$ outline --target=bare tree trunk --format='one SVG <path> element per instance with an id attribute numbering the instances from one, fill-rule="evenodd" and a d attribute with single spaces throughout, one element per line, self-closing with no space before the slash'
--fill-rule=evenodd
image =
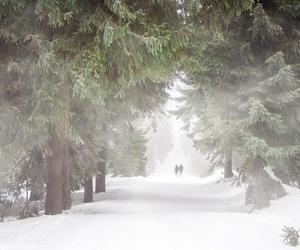
<path id="1" fill-rule="evenodd" d="M 95 193 L 105 192 L 106 190 L 106 178 L 105 180 L 106 174 L 106 151 L 104 147 L 100 152 L 100 161 L 97 165 L 97 168 L 99 172 L 100 173 L 96 175 L 96 182 Z"/>
<path id="2" fill-rule="evenodd" d="M 84 201 L 85 203 L 89 202 L 93 202 L 93 180 L 94 179 L 90 178 L 86 180 L 84 184 Z"/>
<path id="3" fill-rule="evenodd" d="M 234 176 L 232 169 L 232 151 L 230 151 L 230 152 L 226 154 L 225 159 L 224 174 L 224 178 L 227 179 L 225 178 L 230 178 Z"/>
<path id="4" fill-rule="evenodd" d="M 48 161 L 47 168 L 47 187 L 45 207 L 45 215 L 53 215 L 62 213 L 64 206 L 63 178 L 64 154 L 64 145 L 63 140 L 57 137 L 52 139 L 50 143 L 52 151 L 52 154 Z"/>

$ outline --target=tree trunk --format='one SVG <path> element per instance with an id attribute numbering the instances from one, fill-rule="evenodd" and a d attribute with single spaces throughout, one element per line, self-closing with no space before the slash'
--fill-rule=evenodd
<path id="1" fill-rule="evenodd" d="M 45 214 L 50 215 L 60 214 L 65 209 L 69 209 L 71 204 L 70 193 L 71 189 L 70 180 L 69 152 L 69 143 L 67 139 L 66 139 L 56 137 L 51 140 L 50 144 L 52 150 L 52 154 L 49 160 L 47 166 L 47 187 L 45 207 Z"/>
<path id="2" fill-rule="evenodd" d="M 47 168 L 47 189 L 46 193 L 45 212 L 46 215 L 53 215 L 62 213 L 63 209 L 63 189 L 62 185 L 63 181 L 62 173 L 63 165 L 63 145 L 62 141 L 56 138 L 51 141 L 52 154 L 48 161 Z"/>
<path id="3" fill-rule="evenodd" d="M 105 162 L 99 162 L 98 165 L 98 171 L 101 173 L 96 175 L 96 182 L 95 193 L 105 192 L 106 190 L 106 181 L 105 177 L 106 173 L 105 168 Z"/>
<path id="4" fill-rule="evenodd" d="M 37 201 L 42 199 L 44 195 L 44 173 L 43 160 L 42 153 L 38 147 L 39 146 L 35 146 L 32 151 L 31 163 L 30 174 L 31 183 L 30 188 L 30 196 L 29 201 Z"/>
<path id="5" fill-rule="evenodd" d="M 62 172 L 63 178 L 63 206 L 64 210 L 67 210 L 71 208 L 71 178 L 70 163 L 69 144 L 69 140 L 65 140 L 63 150 L 64 148 L 63 157 L 63 174 Z"/>
<path id="6" fill-rule="evenodd" d="M 105 148 L 100 151 L 100 161 L 97 165 L 97 168 L 99 172 L 100 173 L 96 175 L 96 182 L 95 193 L 105 192 L 106 190 L 106 178 L 105 180 L 106 172 L 106 152 Z"/>
<path id="7" fill-rule="evenodd" d="M 85 203 L 89 202 L 93 202 L 93 180 L 94 179 L 90 178 L 86 180 L 84 184 L 84 201 Z"/>
<path id="8" fill-rule="evenodd" d="M 225 159 L 224 174 L 224 178 L 227 179 L 225 178 L 230 178 L 234 176 L 232 169 L 232 151 L 230 151 L 230 152 L 226 154 Z"/>

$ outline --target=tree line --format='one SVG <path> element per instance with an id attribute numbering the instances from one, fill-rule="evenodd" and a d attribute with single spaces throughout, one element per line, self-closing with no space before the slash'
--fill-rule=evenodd
<path id="1" fill-rule="evenodd" d="M 184 62 L 182 80 L 190 87 L 181 90 L 183 96 L 177 99 L 181 104 L 176 113 L 182 117 L 186 123 L 185 127 L 196 148 L 207 154 L 213 165 L 218 166 L 224 166 L 224 178 L 233 177 L 232 165 L 240 169 L 247 180 L 248 186 L 246 201 L 252 203 L 255 208 L 262 208 L 270 205 L 270 200 L 284 196 L 286 192 L 278 181 L 270 177 L 274 175 L 286 184 L 300 188 L 300 63 L 300 3 L 296 1 L 259 1 L 248 11 L 242 12 L 238 17 L 232 18 L 221 34 L 217 32 L 206 35 L 211 39 L 203 46 L 202 40 L 190 47 L 191 56 Z M 268 173 L 265 169 L 266 165 L 271 168 L 272 173 Z"/>
<path id="2" fill-rule="evenodd" d="M 286 193 L 279 183 L 270 186 L 275 188 L 266 189 L 265 182 L 275 182 L 264 170 L 265 165 L 271 165 L 279 178 L 292 185 L 299 183 L 299 76 L 300 36 L 299 26 L 300 6 L 297 0 L 257 1 L 160 0 L 143 1 L 129 0 L 56 0 L 5 0 L 0 3 L 0 153 L 1 203 L 5 208 L 25 190 L 29 190 L 32 201 L 42 199 L 45 191 L 45 214 L 57 214 L 71 207 L 71 193 L 82 183 L 85 188 L 84 201 L 92 201 L 93 187 L 92 178 L 96 176 L 96 192 L 105 191 L 105 169 L 116 175 L 146 175 L 146 133 L 135 125 L 135 121 L 159 110 L 168 98 L 168 91 L 174 79 L 181 78 L 189 88 L 182 90 L 181 105 L 176 112 L 186 123 L 189 136 L 194 140 L 196 148 L 209 155 L 213 163 L 225 165 L 225 177 L 231 177 L 233 163 L 243 169 L 249 183 L 248 194 L 258 207 L 268 205 L 268 201 Z"/>

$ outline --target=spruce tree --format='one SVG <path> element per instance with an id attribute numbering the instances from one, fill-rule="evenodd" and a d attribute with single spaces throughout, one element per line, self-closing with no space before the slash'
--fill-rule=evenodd
<path id="1" fill-rule="evenodd" d="M 174 58 L 179 48 L 186 44 L 188 29 L 180 27 L 180 18 L 177 12 L 177 4 L 172 2 L 164 3 L 158 1 L 152 2 L 144 1 L 134 2 L 112 1 L 97 2 L 93 1 L 34 1 L 5 1 L 1 9 L 1 21 L 0 25 L 1 43 L 1 52 L 5 59 L 2 61 L 4 69 L 11 65 L 20 72 L 11 72 L 7 77 L 19 77 L 17 82 L 19 89 L 3 89 L 10 110 L 25 108 L 25 112 L 20 112 L 11 123 L 19 124 L 17 129 L 19 142 L 14 141 L 14 145 L 21 145 L 20 141 L 26 139 L 25 130 L 31 130 L 30 134 L 39 139 L 38 144 L 49 147 L 51 153 L 47 161 L 47 177 L 46 214 L 57 214 L 70 207 L 70 194 L 71 188 L 70 171 L 70 145 L 79 141 L 74 121 L 79 113 L 76 113 L 76 104 L 84 100 L 93 105 L 101 104 L 106 94 L 111 92 L 120 97 L 124 96 L 127 90 L 145 82 L 149 83 L 148 79 L 161 80 L 171 69 L 170 59 Z M 22 96 L 27 103 L 10 103 L 15 95 Z M 6 77 L 0 85 L 5 88 Z M 35 143 L 25 145 L 32 148 Z M 7 58 L 12 58 L 12 62 L 8 62 Z"/>
<path id="2" fill-rule="evenodd" d="M 188 133 L 195 142 L 195 146 L 203 152 L 208 153 L 215 164 L 224 164 L 226 155 L 232 153 L 233 159 L 238 168 L 244 168 L 249 185 L 247 196 L 257 209 L 268 205 L 271 199 L 280 197 L 286 193 L 279 183 L 274 180 L 265 172 L 264 167 L 269 165 L 281 179 L 290 184 L 297 183 L 299 167 L 299 118 L 298 114 L 299 98 L 299 76 L 297 63 L 299 63 L 297 27 L 299 20 L 297 15 L 290 16 L 286 13 L 297 10 L 297 4 L 291 1 L 288 9 L 286 0 L 273 3 L 264 0 L 263 5 L 257 4 L 252 13 L 244 12 L 237 19 L 233 19 L 218 37 L 215 32 L 205 45 L 196 43 L 192 50 L 193 57 L 187 58 L 182 68 L 185 73 L 183 81 L 190 86 L 188 90 L 183 91 L 182 104 L 177 113 L 187 122 Z M 285 46 L 288 39 L 289 46 Z"/>

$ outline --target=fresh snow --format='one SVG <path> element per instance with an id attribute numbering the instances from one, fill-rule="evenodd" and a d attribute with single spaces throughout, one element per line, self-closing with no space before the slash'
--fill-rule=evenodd
<path id="1" fill-rule="evenodd" d="M 292 188 L 288 188 L 289 195 L 277 201 L 272 201 L 272 207 L 251 213 L 249 208 L 244 205 L 244 199 L 245 187 L 232 186 L 230 182 L 218 181 L 220 178 L 219 173 L 206 178 L 187 177 L 179 178 L 108 178 L 108 193 L 95 195 L 95 203 L 81 204 L 83 193 L 79 192 L 75 194 L 73 208 L 65 214 L 54 216 L 44 216 L 0 224 L 0 250 L 7 250 L 227 250 L 267 250 L 290 249 L 292 248 L 283 244 L 281 236 L 284 225 L 300 228 L 300 192 Z"/>

